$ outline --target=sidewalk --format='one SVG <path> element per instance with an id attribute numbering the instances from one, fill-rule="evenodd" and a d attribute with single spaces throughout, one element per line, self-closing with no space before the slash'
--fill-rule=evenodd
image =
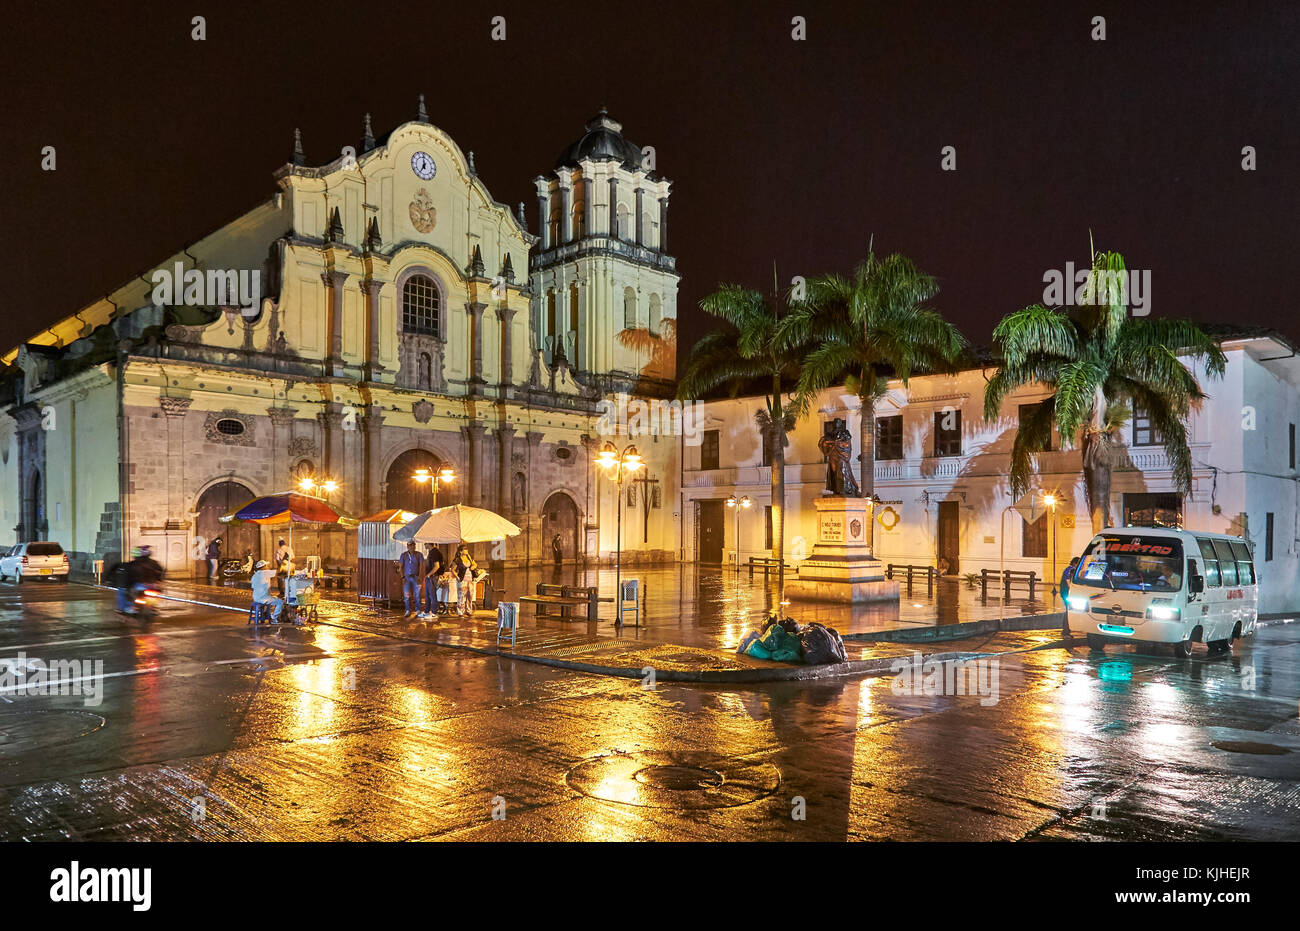
<path id="1" fill-rule="evenodd" d="M 681 624 L 684 615 L 654 613 L 668 608 L 671 598 L 651 599 L 650 621 L 639 628 L 628 626 L 619 632 L 610 620 L 594 623 L 533 617 L 530 609 L 522 609 L 516 643 L 497 645 L 495 611 L 480 610 L 473 618 L 444 617 L 428 621 L 404 618 L 399 611 L 374 610 L 342 592 L 323 595 L 318 611 L 319 623 L 392 637 L 590 673 L 641 679 L 650 668 L 658 680 L 723 683 L 787 681 L 888 673 L 896 657 L 909 656 L 918 648 L 910 643 L 845 639 L 849 662 L 832 666 L 793 665 L 759 660 L 733 652 L 746 631 L 761 627 L 766 614 L 754 614 L 734 604 L 714 623 Z M 251 602 L 250 589 L 179 581 L 164 583 L 164 597 L 239 612 L 241 624 Z M 990 637 L 983 635 L 963 645 L 970 649 L 928 653 L 933 660 L 958 659 L 982 653 Z M 1001 646 L 1023 649 L 1037 644 L 1027 638 L 1010 635 Z M 272 628 L 269 636 L 292 637 L 299 628 Z M 801 623 L 813 619 L 792 613 Z"/>

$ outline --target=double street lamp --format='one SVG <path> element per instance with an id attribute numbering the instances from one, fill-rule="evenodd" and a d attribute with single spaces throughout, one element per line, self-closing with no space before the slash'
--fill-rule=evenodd
<path id="1" fill-rule="evenodd" d="M 442 484 L 449 484 L 455 480 L 455 473 L 450 467 L 444 467 L 438 470 L 436 474 L 429 469 L 421 467 L 415 470 L 412 476 L 413 480 L 422 485 L 428 482 L 432 482 L 433 507 L 437 509 L 437 501 L 439 489 Z"/>
<path id="2" fill-rule="evenodd" d="M 753 503 L 747 495 L 738 499 L 735 495 L 730 495 L 726 501 L 726 507 L 734 509 L 735 521 L 735 533 L 734 540 L 736 573 L 739 574 L 740 568 L 740 554 L 739 519 L 741 510 L 750 508 Z"/>
<path id="3" fill-rule="evenodd" d="M 621 598 L 621 528 L 623 505 L 622 485 L 626 474 L 633 473 L 645 464 L 635 446 L 630 445 L 620 452 L 613 443 L 606 441 L 595 461 L 604 471 L 607 477 L 616 482 L 618 492 L 616 546 L 616 624 L 621 624 Z"/>
<path id="4" fill-rule="evenodd" d="M 313 476 L 304 476 L 298 481 L 298 486 L 300 490 L 306 493 L 324 492 L 327 495 L 339 489 L 339 483 L 331 479 L 317 481 Z"/>

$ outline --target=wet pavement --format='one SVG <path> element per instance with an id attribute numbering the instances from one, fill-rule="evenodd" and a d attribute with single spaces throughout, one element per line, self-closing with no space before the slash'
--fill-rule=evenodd
<path id="1" fill-rule="evenodd" d="M 1300 839 L 1300 624 L 1271 625 L 1226 657 L 1142 655 L 1125 646 L 1100 655 L 1059 645 L 1049 633 L 1003 634 L 943 646 L 984 655 L 978 694 L 934 694 L 933 679 L 884 676 L 723 687 L 633 680 L 553 668 L 415 639 L 411 622 L 377 616 L 363 627 L 355 604 L 306 628 L 252 633 L 232 611 L 171 602 L 148 627 L 113 615 L 111 595 L 85 585 L 0 585 L 0 660 L 104 662 L 101 676 L 78 684 L 98 695 L 0 693 L 0 838 L 8 840 L 520 840 L 673 839 L 751 840 Z M 549 648 L 600 649 L 611 628 L 550 622 Z M 647 638 L 643 648 L 663 652 L 673 643 Z M 694 629 L 727 627 L 726 619 Z"/>

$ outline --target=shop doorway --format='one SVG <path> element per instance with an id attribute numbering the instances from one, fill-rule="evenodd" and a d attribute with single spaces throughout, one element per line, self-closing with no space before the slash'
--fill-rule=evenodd
<path id="1" fill-rule="evenodd" d="M 946 574 L 955 574 L 959 572 L 959 502 L 953 501 L 938 502 L 937 548 L 936 563 L 942 567 L 946 562 Z"/>
<path id="2" fill-rule="evenodd" d="M 697 524 L 698 530 L 697 549 L 699 562 L 703 564 L 721 565 L 723 560 L 724 542 L 724 502 L 720 500 L 697 501 Z"/>

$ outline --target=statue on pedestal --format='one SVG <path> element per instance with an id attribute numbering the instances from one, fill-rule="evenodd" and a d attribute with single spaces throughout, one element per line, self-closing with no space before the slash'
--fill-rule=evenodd
<path id="1" fill-rule="evenodd" d="M 852 455 L 852 440 L 845 421 L 841 418 L 836 418 L 825 425 L 823 437 L 818 441 L 818 448 L 827 459 L 827 480 L 824 495 L 847 497 L 860 497 L 860 490 L 854 477 L 850 463 Z"/>

